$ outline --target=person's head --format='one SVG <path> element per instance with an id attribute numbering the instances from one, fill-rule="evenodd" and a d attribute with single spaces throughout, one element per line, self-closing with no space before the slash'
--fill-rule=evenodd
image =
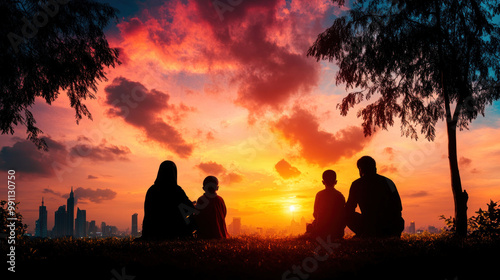
<path id="1" fill-rule="evenodd" d="M 219 189 L 219 185 L 218 179 L 214 176 L 208 176 L 204 179 L 203 184 L 203 189 L 206 193 L 211 194 L 215 194 L 215 192 Z"/>
<path id="2" fill-rule="evenodd" d="M 322 181 L 326 188 L 327 187 L 332 187 L 336 185 L 337 183 L 337 176 L 335 171 L 331 170 L 326 170 L 325 172 L 324 170 L 322 177 L 323 181 Z"/>
<path id="3" fill-rule="evenodd" d="M 376 167 L 376 163 L 374 159 L 372 157 L 368 156 L 362 156 L 357 162 L 357 168 L 358 166 L 360 176 L 362 177 L 366 175 L 376 174 L 377 170 Z"/>
<path id="4" fill-rule="evenodd" d="M 177 185 L 177 169 L 175 163 L 171 161 L 167 160 L 167 161 L 162 162 L 159 168 L 157 175 L 157 177 L 154 183 L 156 185 Z"/>

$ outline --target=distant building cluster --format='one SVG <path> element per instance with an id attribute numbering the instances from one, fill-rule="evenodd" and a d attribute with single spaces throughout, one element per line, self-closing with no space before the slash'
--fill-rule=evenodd
<path id="1" fill-rule="evenodd" d="M 54 226 L 50 232 L 47 228 L 47 210 L 42 197 L 42 204 L 39 208 L 39 218 L 36 222 L 35 237 L 48 238 L 46 237 L 55 238 L 65 237 L 82 238 L 87 237 L 94 238 L 120 236 L 123 237 L 127 236 L 138 237 L 141 235 L 138 225 L 138 214 L 134 213 L 131 217 L 131 231 L 127 233 L 119 232 L 117 226 L 107 225 L 104 221 L 98 226 L 95 220 L 87 221 L 86 210 L 77 209 L 75 218 L 75 198 L 72 188 L 66 205 L 60 206 L 54 214 Z M 306 225 L 306 221 L 303 216 L 298 223 L 292 218 L 290 226 L 283 228 L 266 228 L 243 225 L 241 217 L 233 217 L 232 221 L 228 226 L 228 231 L 231 236 L 246 235 L 253 235 L 255 234 L 265 236 L 288 235 L 299 235 L 305 233 Z M 409 234 L 421 234 L 425 232 L 433 234 L 440 233 L 444 229 L 439 229 L 433 226 L 429 226 L 426 228 L 416 228 L 415 222 L 411 221 L 409 226 L 404 231 Z M 347 228 L 345 232 L 349 232 Z"/>
<path id="2" fill-rule="evenodd" d="M 427 229 L 423 228 L 416 229 L 415 222 L 413 221 L 411 221 L 409 226 L 406 228 L 405 232 L 409 234 L 421 234 L 425 232 L 431 233 L 432 234 L 436 234 L 441 232 L 445 229 L 439 229 L 433 226 L 428 226 Z"/>
<path id="3" fill-rule="evenodd" d="M 305 233 L 306 227 L 306 221 L 304 217 L 301 218 L 300 223 L 292 219 L 289 226 L 283 227 L 272 227 L 268 228 L 262 227 L 258 227 L 247 225 L 243 225 L 241 217 L 233 217 L 232 222 L 228 226 L 228 231 L 231 236 L 246 235 L 252 235 L 267 236 L 271 237 L 276 236 L 280 236 L 299 235 Z"/>
<path id="4" fill-rule="evenodd" d="M 97 225 L 95 220 L 87 221 L 86 210 L 76 209 L 76 219 L 74 210 L 75 206 L 75 200 L 74 193 L 72 188 L 66 205 L 60 206 L 54 214 L 54 226 L 50 232 L 47 228 L 47 210 L 42 197 L 42 204 L 39 208 L 39 218 L 36 222 L 35 231 L 35 236 L 43 238 L 57 238 L 66 237 L 81 238 L 88 237 L 92 238 L 107 237 L 120 236 L 124 237 L 126 234 L 119 232 L 117 226 L 108 225 L 102 221 L 100 227 Z M 140 236 L 137 225 L 137 218 L 138 214 L 132 214 L 132 230 L 131 235 L 134 237 Z"/>

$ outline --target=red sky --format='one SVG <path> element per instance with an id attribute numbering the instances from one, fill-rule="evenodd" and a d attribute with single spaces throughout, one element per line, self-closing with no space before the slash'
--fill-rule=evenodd
<path id="1" fill-rule="evenodd" d="M 386 131 L 380 130 L 370 138 L 364 138 L 355 107 L 345 118 L 341 116 L 335 105 L 347 94 L 344 86 L 335 84 L 335 63 L 319 62 L 305 55 L 308 48 L 341 11 L 329 1 L 231 1 L 187 1 L 160 2 L 137 1 L 137 9 L 121 15 L 120 22 L 108 29 L 107 36 L 111 46 L 120 48 L 122 65 L 107 71 L 108 81 L 100 82 L 96 100 L 85 100 L 94 120 L 83 120 L 77 125 L 69 101 L 63 94 L 50 106 L 39 99 L 32 110 L 49 145 L 49 153 L 38 151 L 26 140 L 23 127 L 16 128 L 16 135 L 1 135 L 0 168 L 6 178 L 8 169 L 15 169 L 17 176 L 16 196 L 30 231 L 34 231 L 40 203 L 43 196 L 48 210 L 49 229 L 53 226 L 55 210 L 66 202 L 64 196 L 74 187 L 78 207 L 87 210 L 87 219 L 118 226 L 121 231 L 130 228 L 131 215 L 136 212 L 142 221 L 144 195 L 154 181 L 159 165 L 165 159 L 173 160 L 178 165 L 179 183 L 192 201 L 203 193 L 201 183 L 206 175 L 216 175 L 220 181 L 219 194 L 225 199 L 228 210 L 227 223 L 240 216 L 243 224 L 267 227 L 288 225 L 291 219 L 290 206 L 295 206 L 294 216 L 311 219 L 315 193 L 322 189 L 321 174 L 326 169 L 334 169 L 338 175 L 338 189 L 347 197 L 351 182 L 359 177 L 355 166 L 356 160 L 363 155 L 371 155 L 377 162 L 379 173 L 394 180 L 403 201 L 403 215 L 408 224 L 414 219 L 418 227 L 430 225 L 443 227 L 438 215 L 452 216 L 453 205 L 446 151 L 447 141 L 443 123 L 439 124 L 436 140 L 428 143 L 423 137 L 417 141 L 402 137 L 398 124 Z M 460 132 L 458 143 L 462 182 L 469 195 L 469 215 L 491 200 L 500 201 L 500 180 L 497 174 L 500 167 L 500 108 L 497 103 L 487 109 L 486 118 L 477 119 L 467 131 Z M 1 185 L 2 198 L 7 196 L 6 185 Z"/>

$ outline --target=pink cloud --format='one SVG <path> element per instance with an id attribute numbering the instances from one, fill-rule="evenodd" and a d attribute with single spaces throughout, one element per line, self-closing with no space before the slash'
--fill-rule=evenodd
<path id="1" fill-rule="evenodd" d="M 240 182 L 243 180 L 243 176 L 236 172 L 227 170 L 224 166 L 213 161 L 206 162 L 202 162 L 195 166 L 207 175 L 212 175 L 218 177 L 221 184 L 225 184 L 227 185 Z"/>
<path id="2" fill-rule="evenodd" d="M 123 40 L 120 45 L 130 59 L 142 60 L 146 58 L 161 64 L 165 71 L 187 72 L 222 75 L 228 77 L 223 81 L 236 88 L 235 104 L 248 109 L 250 122 L 264 110 L 279 110 L 295 95 L 309 93 L 319 82 L 320 64 L 305 55 L 308 47 L 322 30 L 321 22 L 330 14 L 331 3 L 327 1 L 316 1 L 312 3 L 305 1 L 294 1 L 290 3 L 266 0 L 234 2 L 222 2 L 231 6 L 222 9 L 211 1 L 168 1 L 158 11 L 144 10 L 141 16 L 135 17 L 123 22 L 119 26 Z"/>
<path id="3" fill-rule="evenodd" d="M 272 126 L 276 131 L 281 133 L 288 142 L 293 145 L 299 145 L 300 149 L 300 155 L 309 162 L 323 166 L 335 163 L 342 158 L 348 158 L 361 151 L 371 138 L 365 138 L 361 127 L 352 126 L 339 130 L 334 134 L 320 129 L 319 124 L 319 119 L 310 112 L 304 109 L 296 107 L 291 116 L 283 116 Z"/>
<path id="4" fill-rule="evenodd" d="M 156 142 L 175 153 L 182 158 L 186 158 L 190 156 L 193 150 L 194 146 L 186 142 L 178 129 L 167 123 L 158 115 L 166 110 L 175 110 L 175 107 L 168 103 L 170 95 L 154 89 L 150 90 L 146 89 L 141 83 L 132 81 L 122 77 L 114 79 L 112 83 L 105 88 L 106 96 L 106 104 L 110 106 L 107 112 L 111 117 L 120 117 L 129 124 L 143 130 L 147 138 Z"/>
<path id="5" fill-rule="evenodd" d="M 278 173 L 282 178 L 287 179 L 299 176 L 301 173 L 297 168 L 293 166 L 284 159 L 281 159 L 275 166 L 275 168 Z"/>

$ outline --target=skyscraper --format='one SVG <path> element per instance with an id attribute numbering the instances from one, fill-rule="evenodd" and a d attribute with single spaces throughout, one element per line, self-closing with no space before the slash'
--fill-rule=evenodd
<path id="1" fill-rule="evenodd" d="M 241 218 L 239 217 L 233 217 L 232 228 L 233 234 L 235 235 L 239 235 L 241 232 Z"/>
<path id="2" fill-rule="evenodd" d="M 88 233 L 90 237 L 96 237 L 96 232 L 98 231 L 97 228 L 95 220 L 93 220 L 89 223 L 89 227 L 88 232 L 90 233 Z"/>
<path id="3" fill-rule="evenodd" d="M 71 190 L 69 198 L 67 200 L 67 224 L 66 235 L 69 236 L 73 236 L 74 234 L 74 198 L 73 187 L 71 187 Z"/>
<path id="4" fill-rule="evenodd" d="M 53 231 L 53 237 L 62 237 L 66 236 L 67 223 L 66 206 L 67 205 L 61 205 L 55 213 L 54 218 L 55 216 L 55 221 Z"/>
<path id="5" fill-rule="evenodd" d="M 47 237 L 47 213 L 46 206 L 44 206 L 44 201 L 42 197 L 42 204 L 43 205 L 39 206 L 39 218 L 37 221 L 36 236 L 44 238 Z"/>
<path id="6" fill-rule="evenodd" d="M 106 223 L 104 221 L 102 222 L 101 223 L 101 236 L 106 237 L 108 236 L 108 231 Z"/>
<path id="7" fill-rule="evenodd" d="M 75 237 L 81 238 L 83 237 L 87 237 L 87 227 L 86 214 L 86 210 L 80 210 L 78 207 L 77 209 L 77 213 L 75 221 Z"/>
<path id="8" fill-rule="evenodd" d="M 132 216 L 132 223 L 131 234 L 134 238 L 135 237 L 138 235 L 138 228 L 137 224 L 138 220 L 138 215 L 139 214 L 135 213 Z"/>
<path id="9" fill-rule="evenodd" d="M 409 228 L 409 232 L 410 234 L 414 234 L 416 233 L 415 222 L 413 221 L 411 221 Z"/>

